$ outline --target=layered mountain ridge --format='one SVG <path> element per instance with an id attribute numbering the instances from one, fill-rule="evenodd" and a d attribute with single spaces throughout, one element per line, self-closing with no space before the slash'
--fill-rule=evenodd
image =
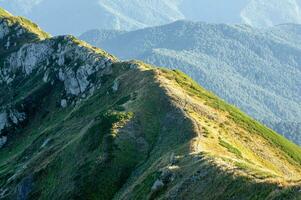
<path id="1" fill-rule="evenodd" d="M 0 39 L 1 44 L 11 44 L 0 50 L 0 84 L 1 126 L 0 169 L 0 199 L 197 199 L 201 198 L 206 199 L 299 199 L 301 194 L 301 148 L 262 125 L 201 87 L 180 71 L 159 68 L 137 61 L 123 62 L 111 55 L 71 36 L 50 37 L 33 24 L 0 10 L 0 30 L 7 30 Z"/>
<path id="2" fill-rule="evenodd" d="M 88 30 L 97 28 L 106 29 L 133 30 L 170 23 L 182 19 L 198 21 L 204 21 L 210 23 L 247 24 L 256 27 L 264 28 L 279 24 L 288 23 L 301 23 L 300 4 L 301 0 L 230 0 L 223 2 L 216 0 L 204 0 L 200 1 L 190 0 L 151 0 L 147 1 L 133 0 L 92 0 L 88 1 L 56 0 L 0 0 L 0 6 L 5 8 L 17 15 L 25 16 L 34 21 L 38 22 L 40 26 L 54 35 L 63 34 L 74 34 L 78 35 Z M 81 24 L 81 26 L 74 26 L 74 21 Z"/>

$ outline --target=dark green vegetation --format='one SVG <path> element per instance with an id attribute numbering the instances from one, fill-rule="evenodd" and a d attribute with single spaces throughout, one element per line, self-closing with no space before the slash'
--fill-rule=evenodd
<path id="1" fill-rule="evenodd" d="M 208 24 L 199 22 L 179 21 L 171 24 L 122 33 L 113 32 L 109 34 L 105 31 L 95 31 L 81 35 L 82 39 L 96 46 L 104 49 L 123 59 L 139 59 L 158 66 L 162 66 L 183 71 L 207 89 L 212 91 L 227 101 L 235 105 L 253 117 L 296 143 L 301 145 L 301 67 L 301 46 L 300 42 L 301 36 L 301 25 L 285 24 L 269 28 L 263 31 L 243 25 Z M 104 37 L 102 33 L 110 36 Z"/>
<path id="2" fill-rule="evenodd" d="M 107 53 L 69 36 L 39 39 L 39 34 L 31 32 L 37 39 L 25 41 L 26 45 L 22 47 L 15 46 L 9 47 L 1 54 L 0 93 L 0 124 L 4 124 L 0 134 L 1 141 L 7 140 L 0 148 L 0 199 L 8 200 L 13 199 L 77 199 L 89 200 L 108 199 L 193 199 L 263 199 L 300 199 L 301 179 L 301 148 L 247 116 L 236 108 L 226 103 L 201 87 L 182 72 L 157 68 L 137 61 L 121 62 Z M 7 42 L 9 35 L 14 33 L 14 29 L 2 38 L 1 42 Z M 20 27 L 28 30 L 24 25 Z"/>

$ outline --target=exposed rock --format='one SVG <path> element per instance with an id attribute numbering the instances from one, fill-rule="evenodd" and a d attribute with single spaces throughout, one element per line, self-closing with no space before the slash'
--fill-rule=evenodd
<path id="1" fill-rule="evenodd" d="M 16 29 L 16 33 L 17 37 L 19 37 L 26 32 L 21 26 L 17 25 Z"/>
<path id="2" fill-rule="evenodd" d="M 130 65 L 130 69 L 136 69 L 140 66 L 139 65 L 134 63 Z"/>
<path id="3" fill-rule="evenodd" d="M 70 94 L 77 96 L 81 93 L 87 92 L 86 91 L 87 89 L 90 84 L 89 80 L 88 82 L 88 77 L 95 72 L 95 68 L 94 70 L 90 65 L 80 66 L 76 73 L 71 69 L 69 69 L 64 73 L 61 69 L 59 72 L 59 79 L 62 81 L 64 81 L 65 87 L 67 93 Z"/>
<path id="4" fill-rule="evenodd" d="M 156 180 L 151 188 L 152 191 L 154 192 L 159 190 L 163 188 L 164 187 L 164 183 L 160 180 L 158 180 L 160 179 Z"/>
<path id="5" fill-rule="evenodd" d="M 1 114 L 0 112 L 0 132 L 3 128 L 4 129 L 8 122 L 7 115 L 7 113 L 6 112 L 2 112 Z"/>
<path id="6" fill-rule="evenodd" d="M 59 66 L 63 66 L 65 63 L 65 58 L 63 54 L 62 54 L 57 57 L 59 57 L 57 62 Z"/>
<path id="7" fill-rule="evenodd" d="M 43 78 L 43 80 L 45 83 L 49 81 L 49 70 L 47 70 L 44 75 Z"/>
<path id="8" fill-rule="evenodd" d="M 27 200 L 28 198 L 28 196 L 32 189 L 33 183 L 33 177 L 34 176 L 30 175 L 28 176 L 21 180 L 21 181 L 17 186 L 16 190 L 17 194 L 17 200 Z"/>
<path id="9" fill-rule="evenodd" d="M 40 66 L 40 64 L 46 60 L 53 52 L 53 50 L 51 47 L 51 43 L 49 42 L 45 42 L 43 43 L 31 44 L 27 44 L 20 48 L 21 49 L 17 52 L 12 54 L 8 59 L 5 65 L 7 69 L 16 70 L 20 68 L 21 68 L 23 72 L 27 75 L 31 74 L 33 70 Z"/>
<path id="10" fill-rule="evenodd" d="M 172 153 L 170 157 L 170 164 L 172 165 L 176 164 L 177 160 L 174 153 Z"/>
<path id="11" fill-rule="evenodd" d="M 62 69 L 60 67 L 58 76 L 60 81 L 65 81 L 65 75 Z"/>
<path id="12" fill-rule="evenodd" d="M 25 113 L 21 113 L 15 110 L 11 110 L 9 116 L 9 117 L 13 123 L 17 125 L 18 123 L 24 121 L 26 119 L 26 115 Z"/>
<path id="13" fill-rule="evenodd" d="M 49 138 L 47 138 L 43 143 L 40 148 L 42 149 L 43 148 L 47 146 L 51 139 Z"/>
<path id="14" fill-rule="evenodd" d="M 0 199 L 4 198 L 8 191 L 8 189 L 6 189 L 2 188 L 4 189 L 0 188 Z"/>
<path id="15" fill-rule="evenodd" d="M 6 21 L 2 20 L 1 19 L 0 26 L 0 39 L 2 39 L 9 34 L 9 29 Z"/>
<path id="16" fill-rule="evenodd" d="M 87 79 L 88 79 L 88 75 L 89 76 L 94 72 L 92 68 L 88 65 L 84 66 L 81 66 L 77 71 L 77 75 L 76 75 L 80 90 L 81 93 L 85 92 L 90 83 Z"/>
<path id="17" fill-rule="evenodd" d="M 25 120 L 26 118 L 26 114 L 24 113 L 19 112 L 16 110 L 13 109 L 8 112 L 5 111 L 5 112 L 0 113 L 0 132 L 1 134 L 1 130 L 2 130 L 6 127 L 8 127 L 12 125 L 11 122 L 16 125 Z M 2 136 L 0 135 L 0 149 L 7 141 L 7 136 Z"/>
<path id="18" fill-rule="evenodd" d="M 66 108 L 67 106 L 67 100 L 66 99 L 62 99 L 61 102 L 61 106 L 62 108 Z"/>
<path id="19" fill-rule="evenodd" d="M 7 140 L 7 136 L 0 136 L 0 149 L 6 144 Z"/>
<path id="20" fill-rule="evenodd" d="M 58 37 L 42 41 L 38 43 L 34 43 L 23 45 L 18 51 L 13 53 L 5 59 L 4 67 L 0 69 L 0 83 L 12 83 L 15 77 L 16 71 L 20 71 L 26 75 L 30 75 L 34 70 L 38 69 L 38 72 L 43 73 L 43 82 L 53 82 L 55 78 L 57 78 L 64 83 L 66 93 L 72 95 L 77 96 L 89 90 L 93 85 L 89 80 L 89 76 L 101 70 L 105 72 L 110 70 L 107 69 L 112 65 L 112 61 L 108 58 L 102 57 L 97 53 L 90 49 L 76 44 L 73 37 L 69 36 L 65 36 L 58 39 L 63 40 L 64 45 L 55 43 Z M 84 61 L 84 65 L 77 67 L 77 66 Z M 50 63 L 54 66 L 49 67 Z"/>
<path id="21" fill-rule="evenodd" d="M 7 50 L 10 46 L 10 38 L 9 36 L 5 45 L 5 46 Z"/>
<path id="22" fill-rule="evenodd" d="M 119 87 L 119 83 L 118 80 L 115 80 L 112 87 L 113 92 L 117 92 Z"/>
<path id="23" fill-rule="evenodd" d="M 166 168 L 165 167 L 162 171 L 160 178 L 164 184 L 167 184 L 174 180 L 174 174 L 170 169 Z"/>
<path id="24" fill-rule="evenodd" d="M 74 70 L 73 72 L 70 68 L 66 73 L 65 79 L 64 83 L 67 94 L 71 94 L 76 96 L 80 94 L 81 91 L 79 85 L 77 78 L 76 80 L 76 76 L 74 72 Z"/>

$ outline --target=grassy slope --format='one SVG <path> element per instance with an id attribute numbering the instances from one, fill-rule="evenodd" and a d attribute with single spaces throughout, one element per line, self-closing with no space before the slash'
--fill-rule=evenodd
<path id="1" fill-rule="evenodd" d="M 12 16 L 10 13 L 5 10 L 1 8 L 0 9 L 0 17 L 7 17 Z"/>
<path id="2" fill-rule="evenodd" d="M 1 164 L 0 169 L 1 185 L 13 187 L 25 177 L 34 175 L 35 185 L 30 197 L 44 199 L 64 199 L 69 198 L 84 199 L 95 199 L 126 198 L 139 199 L 161 197 L 165 195 L 188 196 L 193 199 L 200 195 L 207 195 L 208 199 L 232 197 L 239 199 L 263 198 L 278 190 L 273 197 L 288 195 L 292 198 L 296 197 L 296 186 L 300 177 L 300 164 L 298 155 L 291 157 L 289 148 L 293 148 L 296 154 L 300 149 L 275 133 L 257 123 L 192 82 L 188 77 L 179 72 L 152 68 L 143 64 L 137 69 L 130 69 L 130 63 L 115 63 L 113 76 L 103 77 L 103 87 L 87 100 L 73 108 L 61 109 L 56 105 L 62 86 L 56 85 L 47 90 L 50 95 L 44 100 L 43 105 L 48 105 L 48 114 L 42 117 L 45 113 L 42 109 L 14 142 L 0 152 Z M 174 173 L 176 178 L 157 194 L 150 191 L 154 181 L 160 177 L 161 169 L 169 168 Z M 111 88 L 117 78 L 120 84 L 118 92 L 114 93 Z M 271 155 L 271 164 L 260 152 L 267 149 Z M 5 180 L 13 175 L 17 174 L 15 180 L 6 185 Z M 176 164 L 170 165 L 170 157 L 174 154 L 177 161 Z M 232 118 L 236 115 L 240 116 L 242 123 L 236 123 Z M 203 177 L 198 181 L 192 181 L 191 177 L 199 176 Z M 293 174 L 288 177 L 283 172 L 283 168 Z M 203 185 L 201 180 L 209 180 L 211 184 Z M 255 129 L 258 124 L 265 132 Z M 26 164 L 26 168 L 21 171 L 19 166 Z M 249 139 L 245 142 L 241 141 L 242 136 Z M 213 191 L 217 186 L 219 192 Z M 276 142 L 269 138 L 277 138 Z M 46 145 L 42 147 L 46 140 Z"/>
<path id="3" fill-rule="evenodd" d="M 291 142 L 282 136 L 276 133 L 248 116 L 235 107 L 228 104 L 223 101 L 217 97 L 200 86 L 185 74 L 179 71 L 175 71 L 174 77 L 177 83 L 182 88 L 191 95 L 197 98 L 204 100 L 206 104 L 215 109 L 217 109 L 226 113 L 227 117 L 235 123 L 243 128 L 251 134 L 256 134 L 261 136 L 265 138 L 270 144 L 279 149 L 285 152 L 286 156 L 294 162 L 301 164 L 301 148 L 295 144 Z"/>
<path id="4" fill-rule="evenodd" d="M 3 60 L 5 56 L 17 50 L 23 45 L 28 43 L 35 42 L 45 39 L 50 38 L 50 35 L 42 30 L 34 23 L 22 17 L 17 17 L 12 15 L 6 11 L 0 8 L 0 20 L 1 24 L 5 24 L 9 30 L 9 34 L 0 40 L 0 55 L 1 53 L 0 62 L 1 62 L 0 67 L 2 67 Z M 10 44 L 9 48 L 5 45 Z"/>
<path id="5" fill-rule="evenodd" d="M 7 37 L 3 38 L 0 42 L 0 51 L 1 55 L 3 55 L 11 52 L 17 49 L 24 44 L 32 42 L 39 41 L 45 39 L 50 38 L 50 35 L 42 30 L 40 28 L 38 25 L 25 18 L 11 15 L 11 14 L 4 10 L 5 9 L 0 8 L 0 21 L 6 25 L 10 31 L 9 33 L 9 37 Z M 6 49 L 5 46 L 6 45 L 8 40 L 9 40 L 11 44 L 9 49 Z M 14 43 L 11 42 L 13 41 Z"/>
<path id="6" fill-rule="evenodd" d="M 112 75 L 102 75 L 98 74 L 91 78 L 101 80 L 102 86 L 90 97 L 78 104 L 63 109 L 58 105 L 64 89 L 62 83 L 57 82 L 53 85 L 41 82 L 35 82 L 40 85 L 33 90 L 25 87 L 38 77 L 33 76 L 24 80 L 24 84 L 19 88 L 24 94 L 29 90 L 29 96 L 37 99 L 38 106 L 26 126 L 12 131 L 15 135 L 13 140 L 0 152 L 0 189 L 9 189 L 9 198 L 14 200 L 22 182 L 32 179 L 34 184 L 28 184 L 30 199 L 147 199 L 171 197 L 197 199 L 201 196 L 205 199 L 300 199 L 300 158 L 301 152 L 300 148 L 255 121 L 202 88 L 181 72 L 159 69 L 140 63 L 138 69 L 132 67 L 134 63 L 119 63 L 115 62 Z M 157 179 L 162 179 L 166 170 L 170 176 L 164 187 L 152 192 L 151 187 Z M 97 51 L 100 55 L 111 56 L 73 38 L 76 44 Z M 112 87 L 118 79 L 118 90 L 114 92 Z"/>
<path id="7" fill-rule="evenodd" d="M 51 37 L 50 36 L 49 34 L 40 29 L 38 25 L 25 18 L 21 17 L 17 17 L 12 15 L 6 11 L 0 8 L 0 19 L 5 20 L 9 23 L 8 24 L 12 26 L 13 25 L 17 24 L 21 26 L 27 31 L 31 33 L 36 34 L 39 38 L 43 39 Z"/>
<path id="8" fill-rule="evenodd" d="M 182 117 L 191 119 L 193 134 L 189 134 L 192 139 L 176 148 L 161 152 L 159 157 L 155 154 L 150 156 L 150 161 L 138 168 L 120 192 L 116 195 L 115 199 L 146 199 L 150 197 L 162 198 L 173 196 L 179 198 L 198 199 L 199 195 L 207 199 L 261 199 L 265 198 L 276 199 L 288 198 L 295 199 L 300 198 L 299 190 L 301 178 L 300 148 L 286 139 L 255 121 L 232 106 L 227 104 L 209 92 L 202 88 L 181 72 L 162 69 L 153 69 L 156 81 L 169 97 L 177 108 L 184 111 Z M 162 169 L 171 171 L 176 178 L 158 193 L 153 194 L 150 189 L 155 180 L 160 176 Z M 176 164 L 171 164 L 169 159 L 175 153 Z M 157 143 L 159 149 L 168 144 L 162 143 Z M 179 128 L 174 134 L 185 134 Z M 167 141 L 171 139 L 168 135 L 163 134 Z M 174 126 L 178 124 L 173 121 Z"/>

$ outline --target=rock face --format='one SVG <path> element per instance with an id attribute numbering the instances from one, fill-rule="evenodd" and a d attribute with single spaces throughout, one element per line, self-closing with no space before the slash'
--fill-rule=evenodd
<path id="1" fill-rule="evenodd" d="M 92 81 L 91 76 L 96 73 L 109 73 L 112 62 L 115 58 L 100 50 L 96 50 L 71 36 L 64 36 L 49 38 L 47 34 L 43 32 L 34 24 L 24 19 L 12 16 L 0 18 L 1 37 L 0 43 L 9 44 L 3 49 L 0 48 L 1 57 L 0 58 L 0 89 L 0 93 L 3 97 L 0 97 L 1 106 L 0 113 L 0 131 L 7 127 L 18 127 L 28 122 L 35 112 L 33 110 L 38 108 L 41 100 L 26 94 L 16 101 L 12 100 L 16 91 L 23 91 L 28 90 L 25 79 L 30 80 L 27 85 L 34 88 L 34 85 L 52 85 L 58 81 L 64 85 L 64 90 L 62 93 L 61 107 L 66 108 L 67 102 L 76 103 L 77 97 L 81 96 L 81 98 L 92 92 L 99 85 L 101 80 Z M 1 137 L 1 147 L 10 139 L 10 135 L 6 133 L 5 137 Z"/>
<path id="2" fill-rule="evenodd" d="M 153 192 L 157 192 L 158 191 L 164 187 L 164 183 L 160 180 L 156 180 L 151 188 L 151 189 Z"/>
<path id="3" fill-rule="evenodd" d="M 0 131 L 6 126 L 8 122 L 7 119 L 7 113 L 5 112 L 1 113 L 0 114 Z"/>
<path id="4" fill-rule="evenodd" d="M 26 115 L 25 113 L 21 113 L 15 110 L 9 110 L 9 112 L 4 112 L 0 113 L 0 149 L 6 144 L 8 140 L 8 136 L 6 135 L 2 135 L 2 130 L 13 125 L 14 126 L 15 126 L 22 122 L 26 119 Z"/>
<path id="5" fill-rule="evenodd" d="M 13 124 L 17 124 L 16 125 L 20 122 L 24 121 L 26 119 L 26 115 L 23 111 L 23 113 L 21 113 L 15 110 L 11 110 L 9 116 L 9 117 Z"/>
<path id="6" fill-rule="evenodd" d="M 6 144 L 7 140 L 7 136 L 0 136 L 0 149 Z"/>
<path id="7" fill-rule="evenodd" d="M 0 70 L 0 83 L 14 89 L 16 80 L 21 76 L 25 78 L 28 77 L 40 76 L 37 81 L 42 81 L 45 83 L 52 83 L 57 80 L 61 81 L 64 86 L 65 94 L 64 96 L 69 98 L 73 96 L 78 96 L 90 91 L 100 83 L 96 82 L 92 82 L 90 77 L 97 72 L 105 71 L 108 72 L 114 58 L 104 57 L 100 56 L 100 52 L 96 52 L 79 44 L 79 41 L 70 36 L 62 36 L 41 41 L 37 43 L 31 43 L 23 45 L 20 49 L 12 53 L 4 59 L 3 67 Z M 0 114 L 0 128 L 2 129 L 6 126 L 17 125 L 26 119 L 26 112 L 18 112 L 12 108 L 9 113 L 4 112 Z M 62 100 L 61 105 L 63 108 L 67 106 L 67 100 Z M 20 73 L 19 77 L 16 76 L 16 73 Z M 8 105 L 13 108 L 16 105 Z M 26 108 L 22 108 L 21 110 L 26 110 Z"/>
<path id="8" fill-rule="evenodd" d="M 113 91 L 116 92 L 118 91 L 119 85 L 118 80 L 115 80 L 113 85 L 112 88 Z"/>
<path id="9" fill-rule="evenodd" d="M 8 35 L 9 31 L 9 29 L 6 21 L 0 21 L 0 39 L 2 39 L 6 36 Z"/>
<path id="10" fill-rule="evenodd" d="M 42 65 L 42 63 L 46 61 L 46 59 L 50 57 L 54 52 L 53 48 L 51 48 L 51 43 L 47 43 L 31 44 L 27 44 L 21 47 L 21 49 L 15 53 L 13 53 L 9 58 L 8 57 L 4 68 L 6 71 L 6 73 L 12 73 L 20 69 L 22 70 L 22 71 L 25 75 L 29 75 L 38 67 Z"/>
<path id="11" fill-rule="evenodd" d="M 78 95 L 85 92 L 90 84 L 88 77 L 97 71 L 101 70 L 111 65 L 111 60 L 106 58 L 100 59 L 98 57 L 95 53 L 90 52 L 85 48 L 76 45 L 72 42 L 73 38 L 68 36 L 64 36 L 47 40 L 37 44 L 29 44 L 22 46 L 22 48 L 7 58 L 3 69 L 0 71 L 7 76 L 2 78 L 2 81 L 9 80 L 11 83 L 14 79 L 14 73 L 20 69 L 25 75 L 30 75 L 33 71 L 38 69 L 39 71 L 44 73 L 44 81 L 51 81 L 55 77 L 49 77 L 49 74 L 57 73 L 54 75 L 64 82 L 66 93 L 73 95 Z M 46 71 L 49 70 L 50 62 L 53 67 L 53 72 Z M 62 43 L 56 41 L 60 41 L 67 44 L 62 48 Z M 85 59 L 85 65 L 79 66 Z M 64 63 L 68 60 L 69 63 Z M 90 55 L 87 58 L 86 55 Z"/>
<path id="12" fill-rule="evenodd" d="M 67 106 L 67 100 L 66 99 L 62 99 L 61 102 L 61 106 L 62 108 L 66 108 Z"/>

